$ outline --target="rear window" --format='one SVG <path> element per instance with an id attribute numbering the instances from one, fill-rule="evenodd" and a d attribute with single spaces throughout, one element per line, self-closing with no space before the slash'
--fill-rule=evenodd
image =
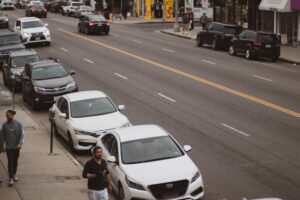
<path id="1" fill-rule="evenodd" d="M 103 16 L 89 16 L 90 21 L 106 21 L 105 17 Z"/>
<path id="2" fill-rule="evenodd" d="M 240 32 L 240 28 L 236 27 L 228 26 L 224 26 L 224 31 L 225 33 L 234 34 L 238 34 Z"/>
<path id="3" fill-rule="evenodd" d="M 261 33 L 257 35 L 257 39 L 260 40 L 264 42 L 269 42 L 273 43 L 278 41 L 277 37 L 273 34 L 261 34 Z"/>

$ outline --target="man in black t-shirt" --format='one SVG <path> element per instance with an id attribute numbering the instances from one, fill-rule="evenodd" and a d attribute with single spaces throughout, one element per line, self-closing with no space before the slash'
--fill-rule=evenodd
<path id="1" fill-rule="evenodd" d="M 93 149 L 93 159 L 89 160 L 85 165 L 83 173 L 83 177 L 88 179 L 88 192 L 89 200 L 107 200 L 109 199 L 108 195 L 108 191 L 112 193 L 112 188 L 111 181 L 108 170 L 107 169 L 107 165 L 106 161 L 102 159 L 102 155 L 103 153 L 101 147 L 97 146 Z"/>

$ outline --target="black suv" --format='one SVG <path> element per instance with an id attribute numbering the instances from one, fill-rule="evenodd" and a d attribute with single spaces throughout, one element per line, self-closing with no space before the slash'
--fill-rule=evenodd
<path id="1" fill-rule="evenodd" d="M 25 47 L 21 42 L 20 35 L 17 34 L 8 30 L 0 30 L 0 67 L 2 68 L 3 61 L 4 57 L 7 53 L 11 51 L 25 49 Z"/>
<path id="2" fill-rule="evenodd" d="M 49 7 L 49 9 L 47 9 L 51 12 L 56 13 L 62 12 L 62 6 L 66 6 L 68 1 L 66 0 L 57 0 L 50 2 Z"/>
<path id="3" fill-rule="evenodd" d="M 57 59 L 53 58 L 44 58 L 37 61 L 32 62 L 28 62 L 25 66 L 25 70 L 22 74 L 22 90 L 23 100 L 29 103 L 34 111 L 36 109 L 42 104 L 51 104 L 55 102 L 55 98 L 59 96 L 63 95 L 67 93 L 77 92 L 79 88 L 71 76 L 75 74 L 75 71 L 68 72 L 61 63 Z"/>
<path id="4" fill-rule="evenodd" d="M 245 54 L 246 59 L 251 59 L 260 57 L 264 57 L 271 58 L 272 61 L 276 62 L 280 56 L 280 41 L 278 37 L 274 34 L 273 33 L 259 32 L 249 30 L 245 30 L 239 34 L 240 35 L 232 39 L 230 48 L 229 49 L 229 53 L 230 55 L 234 55 L 240 53 Z"/>
<path id="5" fill-rule="evenodd" d="M 200 31 L 197 35 L 197 46 L 201 46 L 205 44 L 211 45 L 212 49 L 216 50 L 217 49 L 228 49 L 231 39 L 242 31 L 242 27 L 241 27 L 237 25 L 230 24 L 226 24 L 216 22 L 210 23 L 207 28 L 207 29 Z"/>
<path id="6" fill-rule="evenodd" d="M 36 52 L 32 49 L 27 49 L 29 50 L 24 49 L 26 50 L 20 50 L 9 52 L 5 57 L 3 64 L 3 77 L 4 85 L 10 89 L 11 89 L 13 85 L 13 81 L 15 84 L 15 88 L 17 89 L 21 89 L 21 74 L 24 70 L 25 64 L 30 61 L 35 61 L 39 59 L 39 57 Z M 14 79 L 12 79 L 12 76 L 14 76 Z"/>

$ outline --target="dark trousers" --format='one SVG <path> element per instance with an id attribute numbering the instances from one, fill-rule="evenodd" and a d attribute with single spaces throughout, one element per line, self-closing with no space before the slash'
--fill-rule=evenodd
<path id="1" fill-rule="evenodd" d="M 6 153 L 8 161 L 8 166 L 9 178 L 11 179 L 16 175 L 18 164 L 18 162 L 20 151 L 19 149 L 6 149 Z"/>

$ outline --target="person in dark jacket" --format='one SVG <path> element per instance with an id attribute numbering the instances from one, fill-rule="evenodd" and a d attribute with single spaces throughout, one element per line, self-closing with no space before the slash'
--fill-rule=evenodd
<path id="1" fill-rule="evenodd" d="M 4 150 L 6 153 L 8 161 L 9 182 L 9 186 L 13 186 L 14 182 L 18 181 L 18 180 L 16 176 L 18 164 L 18 161 L 21 147 L 22 147 L 24 139 L 24 132 L 21 123 L 16 120 L 15 121 L 15 116 L 16 112 L 13 110 L 7 110 L 6 115 L 7 121 L 3 124 L 2 129 L 2 138 L 0 143 L 1 145 L 0 149 Z"/>

